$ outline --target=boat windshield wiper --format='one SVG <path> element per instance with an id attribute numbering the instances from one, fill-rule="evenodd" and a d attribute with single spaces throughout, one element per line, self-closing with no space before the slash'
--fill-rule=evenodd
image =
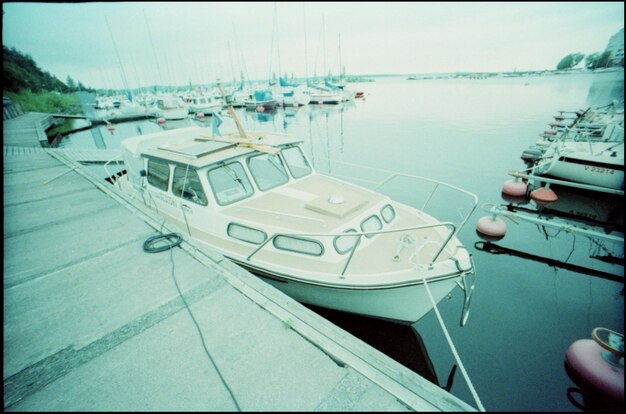
<path id="1" fill-rule="evenodd" d="M 284 167 L 280 161 L 276 161 L 277 158 L 278 160 L 278 156 L 274 155 L 270 155 L 268 158 L 270 164 L 284 177 L 288 179 L 289 178 L 284 168 Z"/>
<path id="2" fill-rule="evenodd" d="M 236 171 L 229 167 L 229 165 L 223 164 L 223 167 L 227 174 L 236 182 L 241 186 L 245 193 L 247 191 L 242 179 L 237 175 Z"/>

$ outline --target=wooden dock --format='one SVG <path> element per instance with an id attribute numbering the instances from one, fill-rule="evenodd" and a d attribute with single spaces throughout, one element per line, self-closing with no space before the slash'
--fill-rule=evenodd
<path id="1" fill-rule="evenodd" d="M 54 122 L 54 118 L 51 114 L 32 113 L 25 113 L 9 120 L 5 120 L 3 126 L 3 145 L 8 146 L 31 147 L 38 147 L 47 146 L 48 140 L 45 132 Z"/>
<path id="2" fill-rule="evenodd" d="M 121 165 L 124 162 L 120 158 L 121 153 L 119 149 L 108 149 L 100 150 L 51 148 L 33 147 L 18 147 L 4 146 L 3 151 L 4 157 L 31 154 L 44 152 L 47 153 L 58 153 L 76 162 L 85 163 L 92 163 L 103 164 L 116 159 Z"/>
<path id="3" fill-rule="evenodd" d="M 143 241 L 159 232 L 178 231 L 164 226 L 161 218 L 135 200 L 124 197 L 111 185 L 89 172 L 77 159 L 58 149 L 4 149 L 4 411 L 476 411 L 471 406 L 334 325 L 210 249 L 186 241 L 172 250 L 152 255 L 142 250 Z"/>

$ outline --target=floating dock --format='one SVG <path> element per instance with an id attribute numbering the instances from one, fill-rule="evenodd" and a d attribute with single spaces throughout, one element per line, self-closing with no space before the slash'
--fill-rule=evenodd
<path id="1" fill-rule="evenodd" d="M 208 248 L 184 242 L 178 247 L 159 253 L 148 253 L 141 249 L 146 238 L 171 231 L 153 212 L 119 195 L 109 183 L 92 175 L 77 159 L 60 150 L 17 146 L 18 140 L 5 125 L 5 137 L 14 147 L 4 149 L 4 411 L 476 411 L 474 408 L 331 323 Z"/>

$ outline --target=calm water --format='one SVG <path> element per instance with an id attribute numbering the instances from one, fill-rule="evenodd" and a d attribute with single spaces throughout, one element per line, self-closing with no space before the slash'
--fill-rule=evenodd
<path id="1" fill-rule="evenodd" d="M 404 77 L 380 78 L 375 82 L 349 85 L 365 92 L 365 99 L 338 106 L 308 106 L 295 109 L 280 109 L 274 114 L 262 114 L 238 110 L 245 128 L 285 133 L 301 137 L 306 151 L 319 171 L 337 173 L 340 167 L 331 160 L 347 162 L 442 180 L 475 193 L 479 198 L 479 205 L 503 203 L 500 192 L 509 170 L 522 169 L 521 152 L 536 141 L 558 110 L 576 110 L 623 100 L 623 72 L 613 73 L 482 79 L 436 79 L 408 81 Z M 595 327 L 602 326 L 624 333 L 623 265 L 612 265 L 593 257 L 610 255 L 623 257 L 623 246 L 532 224 L 508 222 L 508 235 L 496 244 L 516 252 L 557 260 L 580 268 L 553 265 L 518 254 L 494 254 L 483 250 L 484 244 L 475 232 L 476 221 L 488 213 L 478 208 L 458 236 L 474 256 L 478 276 L 468 324 L 459 327 L 463 295 L 458 288 L 438 306 L 447 328 L 476 391 L 487 411 L 578 411 L 567 399 L 566 390 L 574 385 L 562 367 L 566 350 L 573 341 L 589 337 Z M 70 135 L 60 145 L 69 148 L 117 148 L 121 140 L 127 136 L 161 130 L 152 120 L 117 124 L 113 135 L 103 127 Z M 455 361 L 434 313 L 430 312 L 413 326 L 421 334 L 441 384 L 445 381 Z M 457 372 L 451 392 L 471 405 L 477 406 L 461 373 Z M 463 208 L 444 198 L 438 205 L 457 215 Z M 192 119 L 168 123 L 167 129 L 201 123 Z M 221 131 L 236 131 L 232 120 L 225 117 Z M 613 279 L 590 274 L 585 268 L 619 276 Z M 418 189 L 404 188 L 396 190 L 409 197 Z"/>

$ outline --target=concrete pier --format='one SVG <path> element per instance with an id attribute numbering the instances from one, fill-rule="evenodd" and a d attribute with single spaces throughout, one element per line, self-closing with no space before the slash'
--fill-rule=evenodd
<path id="1" fill-rule="evenodd" d="M 53 149 L 4 152 L 4 321 L 3 374 L 5 411 L 440 411 L 475 411 L 474 408 L 384 355 L 207 248 L 185 241 L 179 247 L 160 253 L 146 253 L 142 248 L 144 240 L 160 232 L 170 232 L 158 217 L 131 200 L 120 197 L 106 181 L 94 177 L 76 161 Z"/>

